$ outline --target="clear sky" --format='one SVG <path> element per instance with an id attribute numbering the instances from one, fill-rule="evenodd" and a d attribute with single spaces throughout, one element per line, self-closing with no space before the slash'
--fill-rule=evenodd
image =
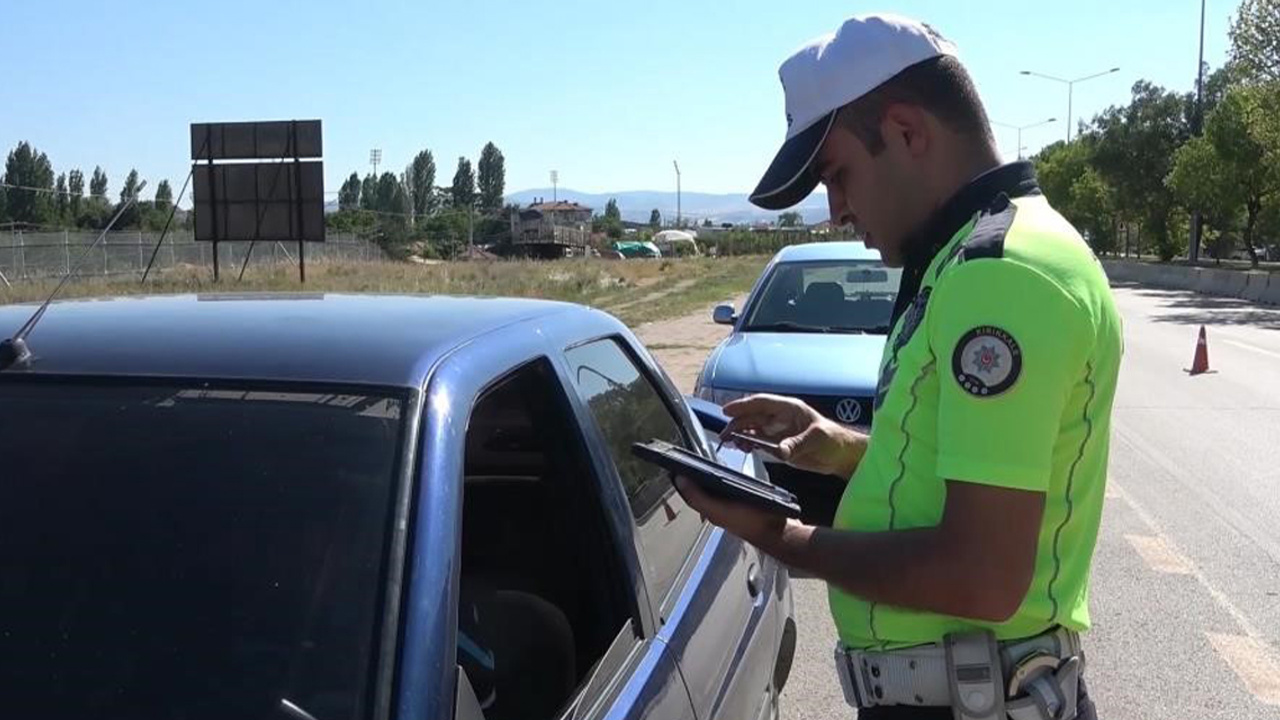
<path id="1" fill-rule="evenodd" d="M 460 154 L 475 160 L 485 141 L 494 141 L 506 156 L 507 192 L 548 185 L 549 170 L 559 169 L 561 186 L 591 192 L 674 189 L 673 159 L 680 159 L 685 190 L 744 193 L 753 187 L 786 129 L 776 66 L 796 47 L 855 13 L 885 10 L 924 18 L 957 43 L 994 120 L 1024 125 L 1056 115 L 1059 122 L 1024 133 L 1028 153 L 1066 134 L 1066 86 L 1018 75 L 1023 68 L 1074 78 L 1119 65 L 1121 72 L 1076 86 L 1074 108 L 1077 119 L 1127 100 L 1132 84 L 1142 77 L 1181 91 L 1194 87 L 1200 2 L 1193 0 L 1077 0 L 1070 2 L 907 0 L 879 5 L 821 0 L 500 1 L 226 0 L 200 2 L 99 2 L 87 0 L 0 0 L 0 149 L 27 139 L 49 155 L 57 172 L 102 165 L 116 194 L 131 166 L 154 185 L 168 177 L 176 193 L 189 169 L 189 122 L 307 118 L 323 119 L 327 189 L 334 192 L 350 171 L 368 172 L 369 149 L 383 149 L 383 170 L 401 171 L 421 147 L 434 151 L 440 185 L 449 183 Z M 1205 61 L 1221 65 L 1237 0 L 1208 0 Z M 1006 157 L 1016 157 L 1015 131 L 997 128 L 997 140 Z"/>

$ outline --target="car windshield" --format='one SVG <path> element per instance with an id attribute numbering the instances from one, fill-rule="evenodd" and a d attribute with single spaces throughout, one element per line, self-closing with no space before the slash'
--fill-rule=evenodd
<path id="1" fill-rule="evenodd" d="M 338 392 L 20 382 L 1 383 L 0 498 L 0 655 L 9 659 L 0 670 L 6 714 L 14 717 L 287 720 L 291 717 L 336 720 L 367 716 L 402 428 L 400 398 Z"/>
<path id="2" fill-rule="evenodd" d="M 831 261 L 777 263 L 765 282 L 744 326 L 745 331 L 772 332 L 807 332 L 887 334 L 901 274 L 900 270 L 887 268 L 878 260 L 835 260 Z"/>

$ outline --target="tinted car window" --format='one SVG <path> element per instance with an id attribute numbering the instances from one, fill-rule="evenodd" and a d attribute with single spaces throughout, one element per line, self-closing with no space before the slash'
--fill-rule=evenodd
<path id="1" fill-rule="evenodd" d="M 268 392 L 205 388 L 0 384 L 0 403 L 6 417 L 0 445 L 5 471 L 0 496 L 0 677 L 6 716 L 61 718 L 232 718 L 281 720 L 287 702 L 322 720 L 364 717 L 376 644 L 382 580 L 401 432 L 400 399 L 324 392 Z"/>
<path id="2" fill-rule="evenodd" d="M 901 270 L 888 268 L 878 261 L 835 261 L 778 263 L 765 283 L 746 323 L 744 330 L 767 331 L 873 332 L 887 333 L 901 274 Z"/>
<path id="3" fill-rule="evenodd" d="M 665 472 L 637 458 L 631 451 L 631 444 L 657 439 L 688 447 L 677 422 L 651 383 L 615 340 L 603 340 L 575 348 L 566 353 L 580 395 L 589 406 L 606 440 L 612 459 L 620 474 L 639 532 L 652 584 L 652 598 L 659 603 L 666 597 L 697 539 L 702 526 L 701 517 L 684 503 Z"/>

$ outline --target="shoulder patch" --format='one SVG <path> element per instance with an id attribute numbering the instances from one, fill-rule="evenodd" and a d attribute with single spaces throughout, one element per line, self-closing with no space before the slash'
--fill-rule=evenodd
<path id="1" fill-rule="evenodd" d="M 1014 386 L 1021 374 L 1023 361 L 1020 346 L 1012 335 L 1000 328 L 992 326 L 979 326 L 970 330 L 960 338 L 953 352 L 952 361 L 953 376 L 958 385 L 966 392 L 976 397 L 992 397 L 1002 394 Z"/>
<path id="2" fill-rule="evenodd" d="M 1017 210 L 1007 194 L 1001 193 L 978 220 L 968 238 L 964 241 L 960 256 L 962 261 L 983 258 L 1003 258 L 1005 238 L 1013 223 Z"/>
<path id="3" fill-rule="evenodd" d="M 1013 223 L 1017 208 L 1006 193 L 1000 193 L 989 206 L 981 212 L 968 236 L 962 241 L 957 243 L 938 266 L 934 274 L 936 280 L 950 265 L 968 260 L 984 258 L 1002 258 L 1004 251 L 1004 240 Z"/>

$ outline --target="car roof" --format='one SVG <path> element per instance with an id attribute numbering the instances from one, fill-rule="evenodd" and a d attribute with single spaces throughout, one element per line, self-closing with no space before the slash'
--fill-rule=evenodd
<path id="1" fill-rule="evenodd" d="M 775 255 L 776 262 L 793 262 L 847 260 L 879 261 L 881 257 L 879 251 L 867 248 L 862 241 L 839 241 L 835 242 L 821 242 L 798 244 L 785 247 Z"/>
<path id="2" fill-rule="evenodd" d="M 0 378 L 12 374 L 203 378 L 421 387 L 431 367 L 449 351 L 477 337 L 525 320 L 561 313 L 595 313 L 587 308 L 549 301 L 490 298 L 322 294 L 205 294 L 62 301 L 53 304 L 26 340 L 34 359 L 29 365 L 0 371 Z M 10 337 L 33 313 L 35 305 L 0 306 L 0 337 Z"/>

